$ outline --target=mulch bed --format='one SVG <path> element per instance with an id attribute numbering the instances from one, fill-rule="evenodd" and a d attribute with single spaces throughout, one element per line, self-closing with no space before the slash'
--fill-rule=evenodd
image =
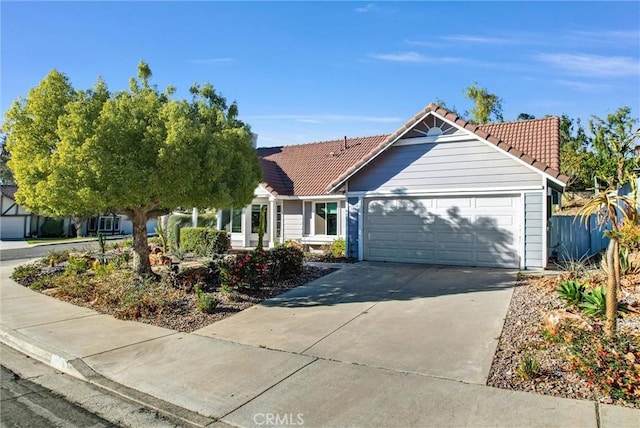
<path id="1" fill-rule="evenodd" d="M 237 298 L 232 301 L 222 293 L 216 293 L 221 301 L 213 313 L 209 314 L 200 312 L 195 307 L 196 297 L 193 293 L 185 295 L 177 304 L 173 306 L 170 312 L 165 311 L 153 317 L 145 318 L 138 318 L 137 321 L 182 332 L 189 333 L 226 318 L 270 298 L 274 297 L 287 291 L 303 285 L 337 270 L 333 268 L 305 266 L 302 274 L 286 280 L 264 285 L 258 289 L 242 289 L 238 290 Z"/>

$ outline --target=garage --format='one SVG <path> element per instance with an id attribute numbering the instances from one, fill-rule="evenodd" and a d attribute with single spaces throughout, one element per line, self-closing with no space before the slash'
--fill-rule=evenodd
<path id="1" fill-rule="evenodd" d="M 29 218 L 24 216 L 2 216 L 0 222 L 0 240 L 15 240 L 24 239 L 27 234 L 26 225 Z"/>
<path id="2" fill-rule="evenodd" d="M 377 198 L 365 199 L 363 233 L 364 260 L 379 261 L 513 268 L 520 268 L 521 251 L 522 201 L 520 195 L 489 195 L 485 196 L 449 196 L 410 198 Z"/>

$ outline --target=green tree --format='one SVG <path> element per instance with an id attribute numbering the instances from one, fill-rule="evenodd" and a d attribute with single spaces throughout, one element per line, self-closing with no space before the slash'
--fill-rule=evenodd
<path id="1" fill-rule="evenodd" d="M 236 104 L 227 105 L 226 99 L 217 93 L 211 83 L 190 87 L 191 100 L 172 100 L 174 89 L 170 87 L 162 93 L 148 82 L 152 74 L 147 64 L 141 62 L 138 67 L 138 78 L 131 78 L 128 90 L 110 93 L 101 78 L 91 90 L 76 91 L 63 74 L 53 71 L 23 99 L 16 100 L 5 116 L 4 131 L 8 133 L 7 147 L 12 156 L 9 165 L 13 170 L 20 189 L 16 195 L 18 201 L 34 211 L 61 216 L 86 213 L 115 212 L 126 215 L 133 221 L 134 253 L 134 268 L 142 275 L 152 275 L 148 254 L 146 223 L 149 219 L 166 214 L 179 206 L 218 207 L 242 206 L 250 202 L 261 175 L 257 155 L 252 146 L 249 126 L 237 119 L 238 109 Z"/>
<path id="2" fill-rule="evenodd" d="M 6 148 L 6 134 L 2 134 L 0 137 L 0 184 L 15 184 L 13 173 L 7 164 L 10 158 L 10 154 Z"/>
<path id="3" fill-rule="evenodd" d="M 535 119 L 535 116 L 527 113 L 520 113 L 517 117 L 516 121 L 517 120 L 519 121 L 524 120 L 531 120 Z"/>
<path id="4" fill-rule="evenodd" d="M 593 115 L 589 122 L 589 126 L 592 136 L 592 144 L 596 154 L 596 166 L 594 171 L 598 178 L 606 182 L 608 187 L 617 189 L 628 182 L 635 182 L 634 178 L 633 169 L 638 167 L 638 159 L 635 155 L 634 150 L 636 138 L 636 125 L 639 120 L 631 115 L 631 109 L 625 106 L 617 109 L 614 113 L 607 115 L 605 119 Z"/>
<path id="5" fill-rule="evenodd" d="M 596 160 L 595 154 L 591 149 L 591 142 L 579 120 L 574 120 L 563 114 L 560 118 L 560 127 L 559 131 L 560 141 L 560 169 L 562 173 L 570 178 L 566 189 L 576 191 L 583 191 L 593 187 L 593 179 Z"/>
<path id="6" fill-rule="evenodd" d="M 502 107 L 502 99 L 496 95 L 491 93 L 485 88 L 479 87 L 477 81 L 473 85 L 465 89 L 465 96 L 474 102 L 474 106 L 469 113 L 471 118 L 470 121 L 477 124 L 486 124 L 492 122 L 503 122 Z"/>

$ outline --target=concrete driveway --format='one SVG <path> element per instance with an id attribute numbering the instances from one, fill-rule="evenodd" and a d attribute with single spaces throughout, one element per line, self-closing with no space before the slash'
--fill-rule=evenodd
<path id="1" fill-rule="evenodd" d="M 360 263 L 352 265 L 195 332 L 200 335 L 214 337 L 240 343 L 286 351 L 333 360 L 433 376 L 470 383 L 485 384 L 515 283 L 515 272 L 496 269 L 462 268 L 376 263 Z"/>

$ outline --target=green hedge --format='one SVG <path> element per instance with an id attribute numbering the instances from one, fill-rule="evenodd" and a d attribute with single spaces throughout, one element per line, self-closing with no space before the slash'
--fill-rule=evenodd
<path id="1" fill-rule="evenodd" d="M 218 231 L 212 228 L 200 227 L 183 227 L 180 231 L 180 248 L 185 251 L 192 252 L 205 256 L 213 254 L 221 254 L 227 252 L 230 247 L 230 240 L 227 231 Z"/>
<path id="2" fill-rule="evenodd" d="M 168 222 L 167 231 L 166 231 L 169 248 L 174 248 L 178 247 L 181 241 L 180 237 L 181 229 L 192 226 L 192 216 L 185 214 L 174 214 L 169 217 Z M 217 218 L 215 213 L 205 213 L 199 215 L 197 225 L 199 227 L 216 229 L 217 224 Z"/>
<path id="3" fill-rule="evenodd" d="M 41 226 L 40 233 L 41 231 L 41 236 L 46 237 L 62 237 L 64 234 L 64 226 L 63 228 L 64 223 L 62 219 L 46 218 Z"/>

